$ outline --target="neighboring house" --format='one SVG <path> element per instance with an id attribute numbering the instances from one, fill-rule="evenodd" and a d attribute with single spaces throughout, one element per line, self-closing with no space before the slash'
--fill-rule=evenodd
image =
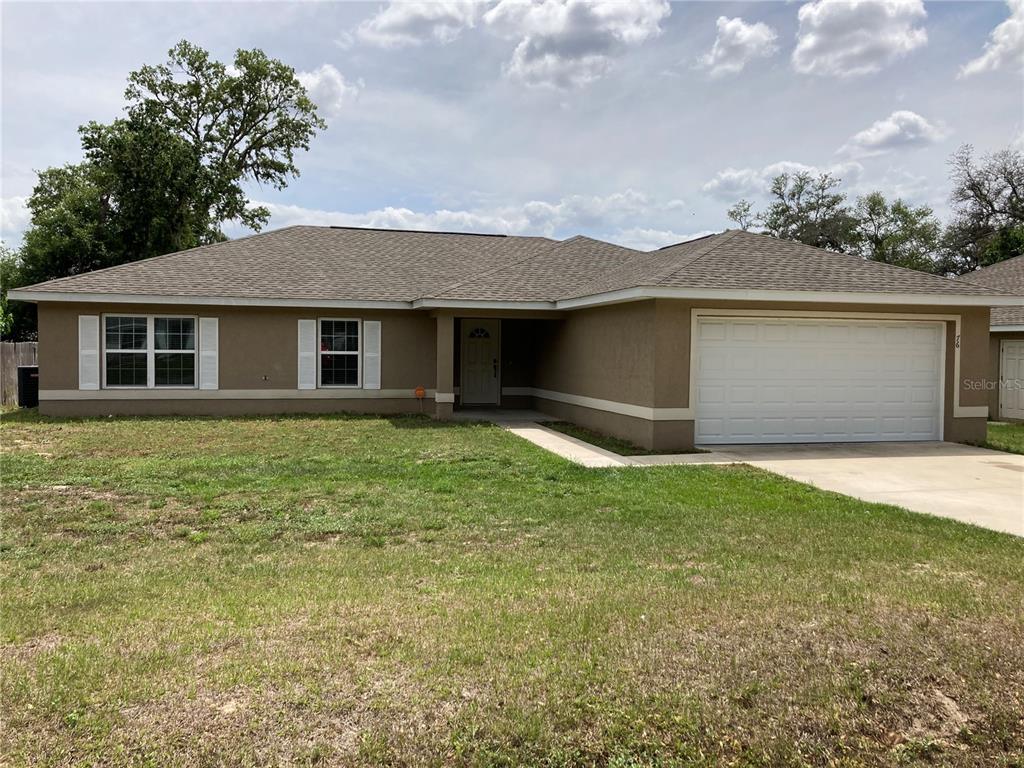
<path id="1" fill-rule="evenodd" d="M 446 419 L 456 407 L 532 408 L 660 450 L 723 443 L 921 440 L 982 441 L 986 431 L 989 305 L 1024 303 L 996 289 L 916 272 L 742 231 L 730 231 L 645 253 L 580 236 L 559 242 L 543 238 L 297 226 L 13 290 L 9 297 L 39 303 L 40 412 L 52 415 L 147 414 L 229 414 L 332 411 L 427 412 Z"/>
<path id="2" fill-rule="evenodd" d="M 989 390 L 989 406 L 991 417 L 1009 421 L 1024 420 L 1024 306 L 994 307 L 991 312 L 990 337 L 990 359 L 989 379 L 993 384 Z M 1024 256 L 1018 256 L 961 277 L 975 284 L 994 288 L 1013 294 L 1024 295 Z"/>

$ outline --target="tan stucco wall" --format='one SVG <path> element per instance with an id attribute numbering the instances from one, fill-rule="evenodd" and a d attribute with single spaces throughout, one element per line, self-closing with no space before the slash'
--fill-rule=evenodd
<path id="1" fill-rule="evenodd" d="M 642 301 L 581 310 L 570 314 L 562 321 L 550 324 L 550 334 L 539 340 L 534 387 L 577 395 L 647 406 L 654 406 L 655 305 L 653 301 Z"/>
<path id="2" fill-rule="evenodd" d="M 988 402 L 991 420 L 996 420 L 1000 419 L 999 410 L 1000 389 L 998 384 L 1002 377 L 1000 369 L 1000 343 L 1004 340 L 1024 340 L 1024 332 L 1017 332 L 1005 333 L 991 332 L 989 339 L 988 394 Z"/>
<path id="3" fill-rule="evenodd" d="M 852 305 L 848 304 L 691 301 L 660 299 L 596 308 L 569 314 L 559 325 L 557 332 L 545 340 L 534 386 L 566 393 L 658 408 L 689 408 L 691 309 L 718 309 L 817 312 L 859 312 L 884 314 L 957 315 L 961 316 L 960 342 L 961 368 L 959 382 L 954 382 L 956 326 L 953 320 L 947 322 L 944 438 L 951 441 L 983 441 L 985 437 L 985 418 L 953 418 L 954 392 L 959 389 L 961 406 L 985 406 L 989 400 L 984 383 L 988 375 L 988 308 L 969 307 L 911 307 L 899 305 Z M 643 420 L 572 405 L 584 425 L 654 448 L 654 438 L 640 440 L 646 433 L 643 427 L 629 423 Z M 687 438 L 691 443 L 658 447 L 692 448 L 693 422 L 660 422 L 664 440 L 672 440 L 668 435 Z M 569 409 L 546 400 L 536 403 L 543 410 L 565 414 Z"/>
<path id="4" fill-rule="evenodd" d="M 430 388 L 435 386 L 435 321 L 425 313 L 358 310 L 339 313 L 335 311 L 269 308 L 185 307 L 118 305 L 44 303 L 39 305 L 39 347 L 40 389 L 78 389 L 77 345 L 77 317 L 82 314 L 172 314 L 219 318 L 219 383 L 221 389 L 295 389 L 297 385 L 297 321 L 302 318 L 341 317 L 381 321 L 382 346 L 381 371 L 383 389 L 412 389 L 419 385 Z"/>
<path id="5" fill-rule="evenodd" d="M 948 322 L 945 438 L 949 440 L 984 440 L 985 418 L 953 419 L 953 392 L 959 386 L 962 406 L 990 405 L 991 394 L 984 383 L 991 375 L 987 308 L 920 307 L 747 302 L 694 302 L 656 299 L 556 314 L 525 314 L 506 321 L 502 345 L 503 386 L 524 386 L 648 407 L 689 408 L 690 317 L 692 308 L 961 315 L 961 382 L 953 384 L 955 325 Z M 186 314 L 220 318 L 220 389 L 225 390 L 295 389 L 297 382 L 297 319 L 320 317 L 357 317 L 382 321 L 382 389 L 412 389 L 419 385 L 451 393 L 455 386 L 455 312 L 374 311 L 332 312 L 310 309 L 140 306 L 52 303 L 39 305 L 40 390 L 77 389 L 77 319 L 79 314 L 125 313 Z M 138 401 L 69 402 L 44 401 L 43 413 L 246 413 L 337 410 L 373 411 L 418 410 L 417 401 L 349 400 L 339 391 L 339 400 L 312 400 L 283 404 L 276 400 Z M 534 406 L 652 448 L 689 448 L 692 444 L 693 420 L 650 422 L 644 419 L 545 400 L 533 400 Z M 449 415 L 450 409 L 437 404 L 437 415 Z M 493 313 L 459 312 L 460 316 L 485 316 Z"/>
<path id="6" fill-rule="evenodd" d="M 345 413 L 390 414 L 415 413 L 432 413 L 433 402 L 425 401 L 421 409 L 418 400 L 406 398 L 339 399 L 217 399 L 169 400 L 62 400 L 40 402 L 40 412 L 49 416 L 85 417 L 114 415 L 123 416 L 153 416 L 168 415 L 217 417 L 247 415 Z"/>
<path id="7" fill-rule="evenodd" d="M 341 312 L 309 309 L 190 306 L 71 304 L 39 304 L 39 347 L 40 391 L 78 389 L 77 343 L 79 314 L 172 314 L 219 318 L 219 385 L 221 390 L 295 390 L 297 386 L 297 321 L 302 318 L 347 317 L 381 321 L 382 346 L 381 369 L 381 389 L 413 390 L 418 386 L 434 389 L 436 372 L 435 360 L 436 320 L 425 313 L 362 310 Z M 349 411 L 390 413 L 420 410 L 416 399 L 353 399 L 338 389 L 338 399 L 269 399 L 265 400 L 212 398 L 197 400 L 89 400 L 41 401 L 40 410 L 47 415 L 164 414 L 229 415 L 233 414 Z M 423 404 L 430 412 L 433 402 Z"/>

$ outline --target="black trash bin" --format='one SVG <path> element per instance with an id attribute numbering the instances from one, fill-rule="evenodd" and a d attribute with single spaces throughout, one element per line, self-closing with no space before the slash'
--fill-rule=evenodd
<path id="1" fill-rule="evenodd" d="M 38 392 L 39 394 L 38 366 L 18 366 L 17 370 L 18 376 L 18 407 L 27 408 L 37 407 L 39 401 Z"/>

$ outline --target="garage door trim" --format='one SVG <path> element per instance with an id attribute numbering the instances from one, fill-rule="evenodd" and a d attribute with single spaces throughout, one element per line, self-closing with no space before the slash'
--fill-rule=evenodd
<path id="1" fill-rule="evenodd" d="M 691 312 L 690 363 L 688 404 L 694 419 L 698 417 L 696 400 L 698 383 L 699 333 L 700 320 L 707 318 L 814 321 L 885 322 L 900 321 L 922 323 L 938 323 L 941 334 L 939 356 L 938 429 L 939 441 L 945 438 L 945 404 L 947 382 L 946 357 L 948 342 L 948 322 L 955 323 L 954 364 L 954 382 L 959 381 L 961 315 L 913 313 L 836 312 L 791 310 L 730 310 L 693 308 Z M 959 391 L 955 389 L 953 417 L 976 416 L 987 416 L 988 407 L 962 407 L 959 403 Z"/>

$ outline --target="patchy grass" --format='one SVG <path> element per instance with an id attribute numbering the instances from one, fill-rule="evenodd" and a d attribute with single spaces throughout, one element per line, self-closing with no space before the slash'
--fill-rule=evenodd
<path id="1" fill-rule="evenodd" d="M 698 450 L 687 451 L 671 450 L 665 450 L 659 451 L 649 450 L 625 440 L 611 436 L 566 421 L 550 421 L 542 423 L 545 427 L 614 453 L 625 456 L 660 455 L 669 455 L 683 453 L 698 453 L 703 452 Z"/>
<path id="2" fill-rule="evenodd" d="M 1024 454 L 1024 423 L 988 422 L 986 447 L 1012 453 Z"/>
<path id="3" fill-rule="evenodd" d="M 883 765 L 1020 766 L 1024 757 L 1024 542 L 1016 538 L 830 494 L 746 467 L 675 467 L 591 471 L 558 459 L 492 426 L 402 418 L 143 419 L 62 421 L 21 413 L 3 417 L 0 657 L 0 752 L 8 765 L 354 765 L 877 766 Z"/>

